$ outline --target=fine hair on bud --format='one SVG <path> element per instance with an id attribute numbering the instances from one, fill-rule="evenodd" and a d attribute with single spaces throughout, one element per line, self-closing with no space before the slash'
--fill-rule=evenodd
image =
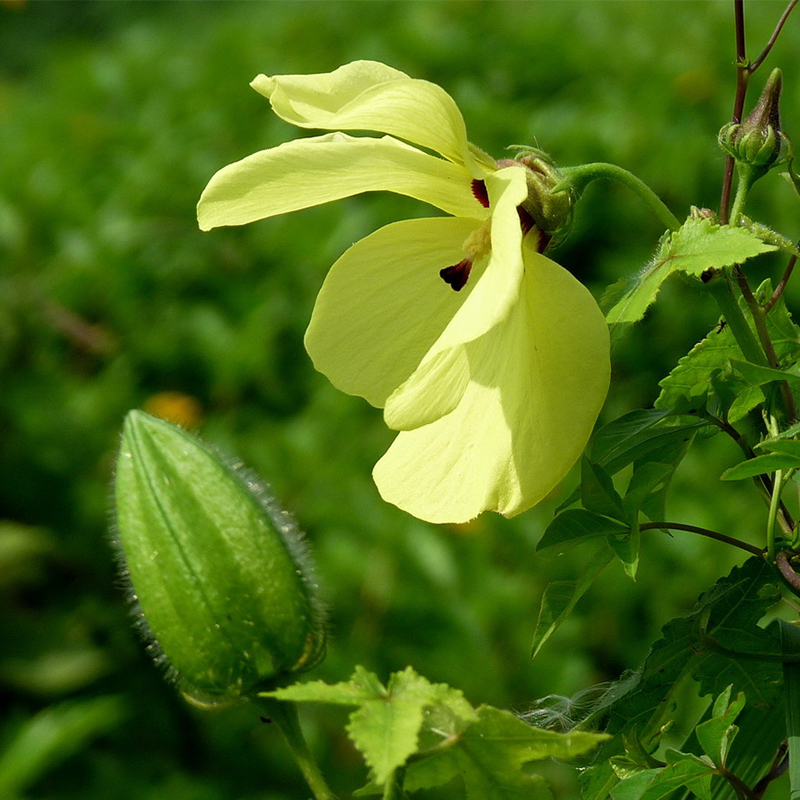
<path id="1" fill-rule="evenodd" d="M 279 506 L 268 487 L 238 461 L 218 455 L 215 450 L 177 426 L 135 410 L 126 419 L 117 463 L 112 534 L 122 581 L 134 610 L 136 625 L 151 656 L 190 701 L 199 705 L 220 705 L 251 697 L 257 692 L 290 682 L 293 675 L 310 669 L 324 658 L 326 625 L 308 545 L 290 514 Z"/>

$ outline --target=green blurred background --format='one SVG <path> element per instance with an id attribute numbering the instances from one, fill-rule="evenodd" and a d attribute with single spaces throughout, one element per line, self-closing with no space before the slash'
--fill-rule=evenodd
<path id="1" fill-rule="evenodd" d="M 277 800 L 307 796 L 278 735 L 244 707 L 204 714 L 181 701 L 144 654 L 116 577 L 109 537 L 109 495 L 120 423 L 134 406 L 183 418 L 209 441 L 246 462 L 267 481 L 309 534 L 332 617 L 329 657 L 311 676 L 343 681 L 359 663 L 383 677 L 410 664 L 428 678 L 461 687 L 469 699 L 523 711 L 541 694 L 574 692 L 637 666 L 662 625 L 741 558 L 712 541 L 654 536 L 645 541 L 639 579 L 633 584 L 613 565 L 533 665 L 528 656 L 542 590 L 549 580 L 574 578 L 582 570 L 581 551 L 560 561 L 542 561 L 532 549 L 574 477 L 552 500 L 510 522 L 489 514 L 466 526 L 430 526 L 382 503 L 370 479 L 371 467 L 392 440 L 377 411 L 334 390 L 312 367 L 302 348 L 303 331 L 326 269 L 352 242 L 389 221 L 431 212 L 406 198 L 366 196 L 237 229 L 199 233 L 193 206 L 211 174 L 233 160 L 297 136 L 247 84 L 255 75 L 328 71 L 352 59 L 373 58 L 444 86 L 460 104 L 473 142 L 500 158 L 509 144 L 538 144 L 564 165 L 608 160 L 636 172 L 682 217 L 692 205 L 717 207 L 723 160 L 714 137 L 731 112 L 734 88 L 732 2 L 615 2 L 317 2 L 302 2 L 4 2 L 0 6 L 0 752 L 0 784 L 11 797 L 137 800 Z M 615 381 L 601 421 L 653 404 L 659 379 L 717 322 L 714 308 L 687 282 L 666 286 L 658 306 L 614 351 Z M 646 263 L 662 230 L 622 187 L 592 185 L 578 208 L 574 233 L 553 255 L 596 292 Z M 715 438 L 696 447 L 675 480 L 669 517 L 757 540 L 764 512 L 755 495 L 716 481 L 735 454 L 733 445 Z M 344 711 L 309 708 L 303 719 L 334 788 L 347 797 L 364 775 L 360 759 L 343 735 Z M 800 142 L 800 16 L 791 22 L 755 84 L 751 103 L 773 65 L 785 69 L 784 128 Z M 754 192 L 753 216 L 797 238 L 800 208 L 788 185 L 771 175 Z M 747 8 L 751 56 L 764 44 L 784 4 L 761 0 Z M 781 261 L 759 261 L 753 281 L 779 274 Z"/>

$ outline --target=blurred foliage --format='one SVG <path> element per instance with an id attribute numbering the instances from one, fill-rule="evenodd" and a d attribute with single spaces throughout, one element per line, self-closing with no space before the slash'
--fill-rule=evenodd
<path id="1" fill-rule="evenodd" d="M 343 681 L 358 663 L 384 677 L 411 664 L 427 678 L 460 687 L 472 703 L 489 702 L 522 711 L 540 694 L 572 692 L 636 666 L 659 628 L 737 560 L 717 543 L 655 534 L 644 542 L 637 584 L 610 570 L 532 665 L 528 653 L 544 584 L 581 573 L 580 555 L 545 562 L 532 551 L 554 509 L 572 488 L 512 522 L 488 515 L 465 527 L 430 527 L 382 503 L 370 480 L 371 467 L 392 439 L 378 413 L 359 399 L 341 395 L 314 372 L 302 348 L 302 334 L 325 270 L 348 245 L 391 219 L 431 213 L 408 199 L 380 196 L 354 199 L 247 227 L 200 234 L 193 207 L 210 174 L 232 160 L 296 136 L 246 84 L 257 74 L 327 71 L 355 58 L 375 58 L 446 87 L 462 108 L 472 140 L 499 158 L 508 144 L 536 143 L 563 164 L 610 160 L 637 173 L 682 217 L 692 205 L 718 205 L 723 158 L 714 141 L 733 104 L 732 7 L 712 2 L 330 2 L 0 3 L 0 586 L 0 754 L 33 739 L 31 760 L 50 770 L 16 778 L 25 797 L 199 800 L 277 800 L 305 795 L 280 739 L 244 708 L 202 716 L 179 699 L 146 658 L 134 634 L 115 573 L 107 532 L 107 504 L 119 429 L 126 410 L 142 406 L 197 427 L 207 441 L 247 462 L 294 512 L 313 543 L 333 619 L 329 657 L 314 677 Z M 615 382 L 603 419 L 653 404 L 661 377 L 717 322 L 710 300 L 675 279 L 652 312 L 615 350 Z M 574 233 L 554 256 L 596 291 L 645 264 L 662 230 L 623 188 L 595 184 L 578 207 Z M 718 439 L 694 450 L 677 475 L 669 517 L 753 538 L 764 516 L 754 494 L 716 481 L 734 447 Z M 357 785 L 362 763 L 341 732 L 343 717 L 323 709 L 305 721 L 336 790 Z M 800 26 L 793 19 L 766 64 L 784 69 L 784 128 L 800 143 Z M 796 239 L 799 207 L 789 185 L 772 175 L 754 192 L 752 215 Z M 752 55 L 764 44 L 784 4 L 762 1 L 747 12 Z M 782 268 L 776 256 L 754 280 Z"/>

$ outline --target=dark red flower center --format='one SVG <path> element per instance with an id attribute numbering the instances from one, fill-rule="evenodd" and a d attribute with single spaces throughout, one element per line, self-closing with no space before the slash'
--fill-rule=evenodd
<path id="1" fill-rule="evenodd" d="M 456 264 L 442 269 L 439 273 L 440 277 L 456 292 L 460 291 L 467 283 L 473 264 L 472 259 L 466 258 Z M 471 192 L 476 199 L 485 209 L 490 207 L 488 192 L 484 180 L 473 179 L 471 185 Z M 519 217 L 523 238 L 529 233 L 534 226 L 534 221 L 530 215 L 522 206 L 518 206 L 517 210 Z"/>

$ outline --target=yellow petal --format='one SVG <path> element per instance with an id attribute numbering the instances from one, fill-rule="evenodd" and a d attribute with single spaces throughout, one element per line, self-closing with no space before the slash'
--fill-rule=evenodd
<path id="1" fill-rule="evenodd" d="M 362 396 L 373 405 L 380 407 L 392 391 L 410 375 L 473 290 L 471 280 L 461 292 L 455 292 L 439 277 L 439 270 L 462 260 L 462 242 L 481 224 L 480 220 L 451 217 L 400 221 L 384 227 L 353 245 L 331 268 L 319 293 L 305 339 L 306 347 L 317 369 L 342 391 Z"/>
<path id="2" fill-rule="evenodd" d="M 372 473 L 382 497 L 419 518 L 433 522 L 464 522 L 489 509 L 511 517 L 537 504 L 555 488 L 582 453 L 605 398 L 610 376 L 608 330 L 602 314 L 588 291 L 565 270 L 542 255 L 525 250 L 525 274 L 520 300 L 505 321 L 477 340 L 463 346 L 470 364 L 471 380 L 458 406 L 449 414 L 422 428 L 401 432 Z"/>
<path id="3" fill-rule="evenodd" d="M 474 289 L 410 377 L 390 395 L 386 402 L 384 416 L 387 426 L 397 430 L 410 430 L 427 424 L 452 411 L 458 403 L 468 383 L 468 370 L 461 346 L 478 338 L 503 321 L 518 301 L 523 273 L 522 234 L 516 208 L 527 196 L 527 186 L 524 167 L 510 167 L 488 176 L 486 182 L 493 211 L 491 221 L 491 252 L 484 272 L 474 271 L 467 284 L 476 283 Z"/>
<path id="4" fill-rule="evenodd" d="M 201 230 L 226 225 L 241 225 L 257 220 L 314 206 L 367 191 L 391 191 L 419 199 L 454 215 L 479 217 L 487 213 L 472 194 L 469 174 L 458 166 L 425 153 L 390 137 L 374 138 L 357 138 L 338 133 L 287 142 L 274 148 L 256 153 L 221 169 L 211 179 L 200 198 L 197 211 Z"/>
<path id="5" fill-rule="evenodd" d="M 276 114 L 285 120 L 300 127 L 336 130 L 363 130 L 387 133 L 437 152 L 453 162 L 466 166 L 475 178 L 495 168 L 494 160 L 468 145 L 463 117 L 452 98 L 436 84 L 412 78 L 379 62 L 355 61 L 329 73 L 307 75 L 257 76 L 250 85 L 269 99 Z"/>

